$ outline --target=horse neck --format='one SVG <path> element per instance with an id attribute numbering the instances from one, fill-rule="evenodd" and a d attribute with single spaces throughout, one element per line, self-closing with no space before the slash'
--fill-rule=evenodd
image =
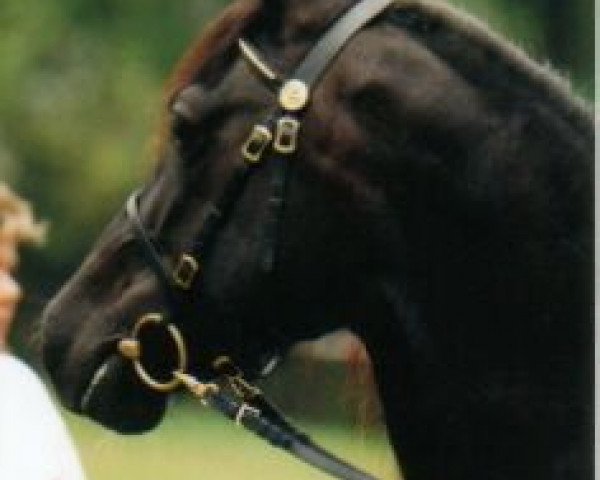
<path id="1" fill-rule="evenodd" d="M 351 185 L 356 207 L 367 223 L 379 264 L 370 311 L 354 327 L 368 347 L 378 379 L 439 378 L 428 369 L 433 361 L 433 343 L 440 359 L 477 366 L 477 359 L 493 354 L 484 325 L 503 325 L 497 333 L 497 345 L 508 344 L 538 320 L 563 325 L 563 338 L 554 338 L 550 332 L 538 332 L 548 351 L 561 351 L 569 344 L 578 345 L 590 332 L 586 320 L 591 302 L 591 278 L 593 227 L 592 198 L 593 125 L 586 112 L 565 98 L 559 102 L 547 95 L 549 86 L 522 67 L 518 81 L 511 77 L 511 65 L 495 65 L 495 78 L 488 78 L 486 87 L 476 82 L 478 67 L 486 71 L 486 65 L 469 64 L 443 51 L 445 47 L 431 39 L 417 40 L 401 35 L 398 57 L 377 65 L 389 72 L 375 82 L 365 81 L 364 90 L 352 98 L 347 116 L 336 116 L 336 129 L 360 127 L 366 133 L 353 154 L 344 158 L 335 180 Z M 388 420 L 393 423 L 402 408 L 399 382 L 378 382 Z M 455 72 L 443 78 L 440 70 L 424 71 L 421 88 L 417 89 L 404 72 L 422 58 L 424 67 L 438 61 Z M 354 82 L 362 81 L 363 71 L 372 72 L 368 65 L 355 66 L 349 57 L 340 62 Z M 528 357 L 527 347 L 511 352 L 515 359 Z M 464 345 L 464 358 L 456 357 L 455 345 Z M 443 96 L 434 88 L 442 85 Z M 421 96 L 410 96 L 416 89 Z"/>
<path id="2" fill-rule="evenodd" d="M 375 281 L 364 291 L 361 319 L 354 324 L 353 331 L 362 341 L 368 353 L 379 398 L 385 418 L 385 423 L 390 441 L 397 454 L 404 451 L 404 437 L 405 423 L 409 413 L 411 397 L 405 389 L 420 377 L 427 378 L 427 370 L 433 358 L 432 346 L 426 332 L 422 331 L 422 326 L 415 305 L 411 305 L 406 297 L 404 289 L 400 282 L 391 278 Z"/>
<path id="3" fill-rule="evenodd" d="M 354 65 L 350 54 L 346 63 L 347 76 L 362 85 L 351 97 L 347 118 L 339 115 L 335 118 L 336 130 L 347 128 L 349 138 L 354 131 L 363 130 L 362 154 L 353 153 L 342 162 L 346 177 L 361 178 L 363 192 L 377 192 L 371 198 L 381 198 L 387 212 L 384 231 L 393 226 L 399 243 L 408 242 L 411 251 L 424 251 L 428 248 L 448 253 L 453 240 L 457 249 L 464 250 L 465 243 L 518 241 L 517 249 L 546 240 L 580 243 L 590 238 L 592 194 L 591 178 L 594 143 L 593 121 L 580 101 L 559 91 L 551 74 L 520 58 L 504 43 L 493 46 L 505 56 L 471 62 L 446 46 L 444 28 L 439 27 L 428 35 L 420 30 L 412 37 L 400 31 L 392 46 L 386 42 L 388 61 Z M 474 52 L 491 47 L 483 41 L 478 45 L 464 32 L 456 38 L 465 43 L 462 52 Z M 422 78 L 417 86 L 409 72 L 416 66 Z M 386 71 L 374 79 L 368 77 L 376 68 Z M 365 196 L 357 201 L 357 205 L 365 205 L 370 200 Z M 589 260 L 590 244 L 575 247 L 584 248 Z M 389 51 L 396 48 L 396 56 L 392 58 Z"/>

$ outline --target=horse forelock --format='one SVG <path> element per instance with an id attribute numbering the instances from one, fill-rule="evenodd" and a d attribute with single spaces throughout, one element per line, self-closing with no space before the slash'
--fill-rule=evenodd
<path id="1" fill-rule="evenodd" d="M 174 99 L 181 90 L 193 83 L 204 66 L 211 60 L 222 54 L 228 49 L 232 47 L 245 29 L 252 21 L 263 6 L 263 0 L 238 0 L 227 7 L 220 16 L 213 20 L 192 44 L 179 60 L 164 87 L 163 102 L 163 110 L 160 120 L 158 130 L 154 144 L 158 159 L 162 156 L 168 140 L 170 129 L 169 109 Z"/>

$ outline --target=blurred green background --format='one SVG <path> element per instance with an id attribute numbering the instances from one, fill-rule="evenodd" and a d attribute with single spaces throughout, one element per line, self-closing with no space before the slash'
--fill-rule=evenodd
<path id="1" fill-rule="evenodd" d="M 0 15 L 0 177 L 33 202 L 40 216 L 53 224 L 47 248 L 25 252 L 21 279 L 28 293 L 13 340 L 17 351 L 35 362 L 35 329 L 33 321 L 44 303 L 75 268 L 107 220 L 122 205 L 128 192 L 145 177 L 152 162 L 152 136 L 159 118 L 163 84 L 178 58 L 207 22 L 228 2 L 221 0 L 1 0 Z M 68 417 L 91 479 L 220 478 L 320 478 L 310 470 L 284 458 L 208 414 L 192 414 L 189 405 L 178 399 L 164 425 L 154 434 L 137 438 L 121 438 L 83 421 Z M 367 422 L 362 418 L 368 395 L 348 395 L 346 366 L 333 362 L 294 360 L 267 385 L 286 409 L 328 446 L 386 478 L 394 478 L 397 472 L 375 407 Z M 576 93 L 594 101 L 594 0 L 454 0 L 459 5 L 481 17 L 541 61 L 548 61 L 572 80 Z M 301 392 L 290 399 L 288 385 Z"/>

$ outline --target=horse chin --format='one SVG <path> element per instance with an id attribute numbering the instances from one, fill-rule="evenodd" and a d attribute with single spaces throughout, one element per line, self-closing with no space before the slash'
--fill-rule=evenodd
<path id="1" fill-rule="evenodd" d="M 141 433 L 155 428 L 160 422 L 164 415 L 166 408 L 166 395 L 150 390 L 140 383 L 131 366 L 115 355 L 107 359 L 96 371 L 82 397 L 80 403 L 80 412 L 106 427 L 123 434 L 130 434 Z"/>

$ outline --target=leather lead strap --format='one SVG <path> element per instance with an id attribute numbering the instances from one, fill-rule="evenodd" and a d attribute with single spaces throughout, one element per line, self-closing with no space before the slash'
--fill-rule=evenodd
<path id="1" fill-rule="evenodd" d="M 362 0 L 343 15 L 324 35 L 297 68 L 292 77 L 302 81 L 311 87 L 318 81 L 328 66 L 335 58 L 350 39 L 368 23 L 395 1 L 393 0 Z"/>
<path id="2" fill-rule="evenodd" d="M 252 402 L 247 403 L 241 399 L 233 398 L 219 389 L 215 384 L 213 388 L 208 384 L 203 384 L 190 375 L 182 373 L 175 373 L 176 377 L 198 398 L 241 426 L 254 433 L 274 446 L 282 449 L 320 470 L 340 479 L 347 480 L 377 480 L 371 475 L 356 468 L 312 442 L 307 436 L 299 432 L 277 413 L 267 416 L 262 411 L 263 405 L 271 408 L 263 397 L 260 408 L 256 408 Z"/>

